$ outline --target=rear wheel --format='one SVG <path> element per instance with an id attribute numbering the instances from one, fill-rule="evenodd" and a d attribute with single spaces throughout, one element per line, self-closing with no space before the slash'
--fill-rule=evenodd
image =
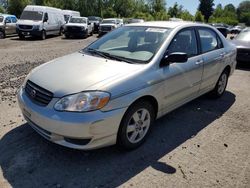
<path id="1" fill-rule="evenodd" d="M 154 120 L 155 116 L 155 112 L 152 104 L 146 101 L 140 101 L 131 106 L 127 111 L 124 116 L 120 125 L 118 133 L 117 144 L 123 148 L 126 149 L 133 149 L 139 147 L 145 140 L 148 135 L 150 128 L 150 127 Z"/>
<path id="2" fill-rule="evenodd" d="M 221 75 L 220 74 L 219 80 L 218 80 L 216 85 L 214 89 L 210 92 L 210 96 L 214 98 L 218 98 L 222 96 L 224 93 L 226 89 L 228 81 L 229 72 L 226 70 L 225 69 Z"/>
<path id="3" fill-rule="evenodd" d="M 0 39 L 4 39 L 5 37 L 5 33 L 2 31 L 0 31 Z"/>

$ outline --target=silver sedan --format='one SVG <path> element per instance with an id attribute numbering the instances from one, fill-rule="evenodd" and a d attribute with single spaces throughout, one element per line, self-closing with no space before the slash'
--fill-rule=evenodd
<path id="1" fill-rule="evenodd" d="M 18 94 L 19 105 L 29 125 L 43 137 L 55 143 L 71 148 L 88 150 L 116 144 L 127 149 L 132 149 L 141 145 L 147 137 L 153 124 L 154 120 L 190 101 L 206 93 L 215 98 L 221 97 L 226 89 L 228 78 L 234 71 L 236 63 L 236 48 L 232 45 L 215 29 L 207 25 L 187 22 L 146 22 L 127 25 L 111 32 L 93 43 L 81 51 L 59 58 L 35 68 L 27 77 Z"/>

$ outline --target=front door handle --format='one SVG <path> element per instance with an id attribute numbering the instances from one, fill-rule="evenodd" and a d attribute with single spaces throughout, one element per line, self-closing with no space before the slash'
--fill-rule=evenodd
<path id="1" fill-rule="evenodd" d="M 204 61 L 203 60 L 199 60 L 194 64 L 199 65 L 200 65 L 204 63 Z"/>

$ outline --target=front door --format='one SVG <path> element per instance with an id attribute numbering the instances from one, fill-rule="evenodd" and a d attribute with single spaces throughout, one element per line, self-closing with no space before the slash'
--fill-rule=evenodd
<path id="1" fill-rule="evenodd" d="M 180 31 L 176 34 L 167 50 L 167 54 L 170 54 L 174 52 L 180 52 L 187 53 L 188 57 L 188 61 L 184 63 L 172 63 L 169 65 L 161 68 L 161 72 L 164 78 L 165 93 L 164 102 L 165 107 L 163 108 L 167 111 L 179 106 L 186 102 L 190 101 L 198 95 L 201 83 L 203 71 L 203 60 L 202 55 L 199 55 L 196 34 L 195 30 L 193 28 L 189 28 Z"/>

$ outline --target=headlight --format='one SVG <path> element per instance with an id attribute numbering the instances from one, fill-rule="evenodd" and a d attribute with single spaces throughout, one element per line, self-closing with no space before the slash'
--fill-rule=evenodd
<path id="1" fill-rule="evenodd" d="M 64 97 L 59 100 L 54 106 L 55 110 L 60 111 L 80 112 L 84 112 L 97 110 L 102 108 L 108 103 L 110 98 L 110 94 L 106 92 L 96 91 L 92 91 L 94 92 L 84 92 L 67 96 Z"/>
<path id="2" fill-rule="evenodd" d="M 110 27 L 113 29 L 115 29 L 115 26 Z"/>
<path id="3" fill-rule="evenodd" d="M 82 30 L 85 30 L 85 27 L 81 27 Z"/>
<path id="4" fill-rule="evenodd" d="M 40 29 L 40 25 L 34 25 L 33 28 L 35 30 L 39 30 Z"/>

